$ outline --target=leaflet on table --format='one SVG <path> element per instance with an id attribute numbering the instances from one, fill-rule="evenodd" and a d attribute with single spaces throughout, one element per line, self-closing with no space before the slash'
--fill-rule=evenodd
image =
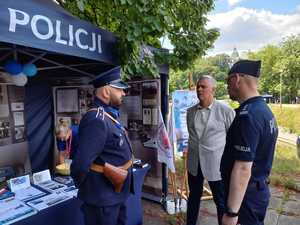
<path id="1" fill-rule="evenodd" d="M 63 190 L 64 193 L 72 197 L 77 197 L 78 189 L 74 186 L 70 186 L 64 189 Z"/>
<path id="2" fill-rule="evenodd" d="M 66 189 L 66 185 L 59 183 L 55 181 L 51 180 L 50 172 L 49 170 L 46 170 L 36 173 L 33 174 L 33 180 L 34 184 L 51 193 L 63 190 L 65 187 Z"/>
<path id="3" fill-rule="evenodd" d="M 22 176 L 10 179 L 9 181 L 8 179 L 8 185 L 11 191 L 13 191 L 15 194 L 15 198 L 20 200 L 22 201 L 26 201 L 42 196 L 46 195 L 47 194 L 31 186 L 30 181 L 29 175 L 24 175 L 26 176 Z"/>
<path id="4" fill-rule="evenodd" d="M 3 225 L 7 225 L 15 222 L 30 216 L 37 213 L 37 211 L 31 207 L 27 205 L 16 199 L 11 199 L 9 200 L 1 200 L 0 203 L 0 224 Z"/>
<path id="5" fill-rule="evenodd" d="M 58 193 L 62 191 L 64 191 L 62 190 L 68 187 L 65 185 L 52 180 L 48 180 L 50 181 L 46 181 L 42 183 L 37 184 L 37 186 L 51 193 L 57 192 Z"/>
<path id="6" fill-rule="evenodd" d="M 42 196 L 46 195 L 46 193 L 41 191 L 36 188 L 32 186 L 16 191 L 15 192 L 15 198 L 25 202 Z"/>
<path id="7" fill-rule="evenodd" d="M 15 193 L 11 192 L 12 191 L 5 189 L 7 188 L 4 188 L 0 189 L 0 200 L 5 200 L 3 199 L 7 200 L 8 199 L 13 198 L 15 197 Z"/>
<path id="8" fill-rule="evenodd" d="M 34 208 L 39 211 L 57 204 L 72 198 L 72 196 L 68 195 L 65 194 L 61 192 L 62 193 L 56 194 L 58 193 L 53 193 L 45 196 L 38 199 L 37 199 L 27 202 L 28 205 Z"/>
<path id="9" fill-rule="evenodd" d="M 56 176 L 58 177 L 54 177 L 53 181 L 54 180 L 62 184 L 69 186 L 74 185 L 74 184 L 73 180 L 71 176 Z"/>

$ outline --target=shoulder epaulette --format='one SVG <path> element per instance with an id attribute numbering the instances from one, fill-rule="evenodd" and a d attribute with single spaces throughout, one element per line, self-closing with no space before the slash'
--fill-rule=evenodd
<path id="1" fill-rule="evenodd" d="M 95 108 L 91 108 L 87 111 L 89 112 L 90 111 L 96 111 L 96 116 L 94 117 L 98 118 L 101 118 L 103 121 L 105 116 L 104 112 L 105 114 L 104 108 L 99 106 L 100 107 Z"/>
<path id="2" fill-rule="evenodd" d="M 248 105 L 245 105 L 239 113 L 239 115 L 247 115 L 248 113 Z"/>

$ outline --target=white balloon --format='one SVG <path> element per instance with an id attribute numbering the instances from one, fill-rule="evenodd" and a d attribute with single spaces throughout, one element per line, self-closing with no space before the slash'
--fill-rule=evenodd
<path id="1" fill-rule="evenodd" d="M 0 83 L 12 83 L 12 76 L 8 73 L 4 72 L 0 72 Z"/>
<path id="2" fill-rule="evenodd" d="M 17 86 L 25 86 L 25 85 L 27 82 L 28 81 L 27 76 L 22 73 L 19 74 L 11 77 L 13 83 Z"/>

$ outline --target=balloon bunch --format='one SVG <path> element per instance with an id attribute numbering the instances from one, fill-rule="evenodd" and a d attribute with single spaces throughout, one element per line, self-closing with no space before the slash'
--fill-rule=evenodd
<path id="1" fill-rule="evenodd" d="M 35 65 L 30 63 L 28 64 L 23 65 L 19 63 L 15 60 L 11 60 L 7 61 L 4 67 L 7 73 L 11 75 L 11 81 L 17 86 L 24 86 L 27 82 L 27 77 L 32 77 L 36 75 L 37 73 L 37 69 Z"/>

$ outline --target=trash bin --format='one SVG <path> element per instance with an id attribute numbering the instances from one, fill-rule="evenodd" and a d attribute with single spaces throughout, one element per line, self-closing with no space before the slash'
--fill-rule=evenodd
<path id="1" fill-rule="evenodd" d="M 299 160 L 300 158 L 300 136 L 298 136 L 297 141 L 297 153 Z"/>

